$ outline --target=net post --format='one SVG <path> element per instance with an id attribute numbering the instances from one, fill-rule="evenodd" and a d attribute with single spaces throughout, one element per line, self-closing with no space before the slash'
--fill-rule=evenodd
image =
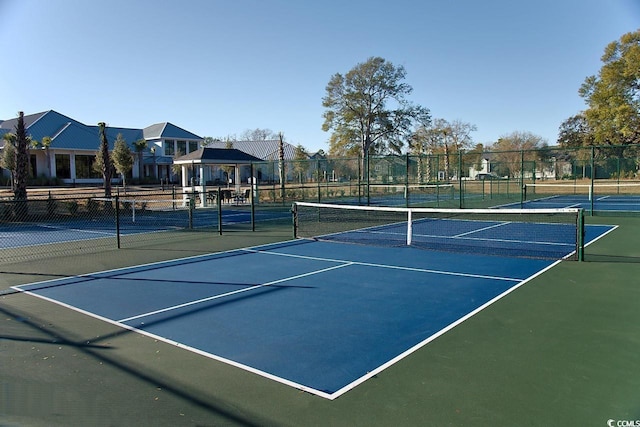
<path id="1" fill-rule="evenodd" d="M 412 210 L 408 208 L 407 213 L 407 246 L 411 246 L 412 240 Z"/>
<path id="2" fill-rule="evenodd" d="M 293 238 L 296 239 L 297 237 L 297 205 L 294 201 L 291 208 L 292 218 Z"/>
<path id="3" fill-rule="evenodd" d="M 585 229 L 583 209 L 579 209 L 577 215 L 577 256 L 577 260 L 580 262 L 584 261 L 584 243 Z"/>

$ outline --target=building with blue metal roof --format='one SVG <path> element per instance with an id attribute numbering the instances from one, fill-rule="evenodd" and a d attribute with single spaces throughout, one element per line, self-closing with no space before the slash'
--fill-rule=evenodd
<path id="1" fill-rule="evenodd" d="M 31 147 L 29 155 L 32 176 L 42 176 L 56 179 L 64 183 L 91 184 L 102 182 L 102 177 L 92 167 L 100 143 L 98 125 L 87 125 L 53 110 L 23 116 L 27 133 L 32 141 L 40 143 Z M 148 146 L 142 151 L 142 168 L 139 162 L 139 156 L 134 154 L 134 163 L 131 173 L 133 178 L 153 177 L 158 179 L 175 180 L 171 167 L 174 158 L 199 150 L 204 138 L 168 122 L 162 122 L 138 129 L 134 128 L 106 127 L 106 133 L 110 151 L 118 135 L 121 135 L 135 154 L 134 142 L 145 140 Z M 0 120 L 0 150 L 4 148 L 5 141 L 1 139 L 3 135 L 9 132 L 15 133 L 18 119 Z M 49 147 L 42 146 L 41 142 L 46 137 L 52 138 Z"/>

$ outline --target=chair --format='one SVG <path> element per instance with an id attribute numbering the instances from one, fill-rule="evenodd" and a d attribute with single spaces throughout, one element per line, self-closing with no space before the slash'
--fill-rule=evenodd
<path id="1" fill-rule="evenodd" d="M 211 190 L 207 192 L 207 196 L 206 199 L 208 203 L 214 204 L 216 200 L 217 192 L 218 191 L 211 191 Z"/>
<path id="2" fill-rule="evenodd" d="M 243 192 L 236 193 L 235 198 L 236 203 L 243 203 L 248 200 L 250 199 L 250 190 L 248 189 Z"/>

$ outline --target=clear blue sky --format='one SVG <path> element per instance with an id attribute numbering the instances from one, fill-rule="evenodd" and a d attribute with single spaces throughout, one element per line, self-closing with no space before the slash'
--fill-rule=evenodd
<path id="1" fill-rule="evenodd" d="M 322 132 L 322 98 L 332 74 L 345 72 L 375 55 L 406 68 L 406 82 L 414 88 L 409 100 L 430 109 L 433 118 L 457 119 L 477 125 L 474 141 L 487 144 L 512 131 L 529 131 L 555 144 L 560 123 L 586 107 L 577 92 L 585 77 L 597 73 L 601 66 L 600 58 L 607 44 L 640 27 L 640 0 L 462 0 L 440 1 L 392 0 L 336 0 L 310 1 L 288 0 L 108 0 L 0 0 L 0 119 L 14 118 L 19 110 L 29 114 L 52 109 L 90 125 L 103 120 L 112 126 L 140 128 L 166 120 L 202 136 L 224 137 L 260 127 L 284 132 L 286 141 L 311 150 L 328 149 L 328 133 Z"/>

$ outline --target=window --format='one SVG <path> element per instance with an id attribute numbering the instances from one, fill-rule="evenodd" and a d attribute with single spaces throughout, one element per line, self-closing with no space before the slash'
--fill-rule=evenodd
<path id="1" fill-rule="evenodd" d="M 55 154 L 56 170 L 56 177 L 63 179 L 71 179 L 70 158 L 70 154 Z"/>
<path id="2" fill-rule="evenodd" d="M 93 164 L 95 160 L 95 156 L 87 155 L 76 155 L 75 160 L 76 178 L 80 179 L 97 178 L 101 178 L 101 174 L 93 170 Z"/>
<path id="3" fill-rule="evenodd" d="M 186 148 L 187 149 L 186 141 L 179 141 L 181 140 L 177 141 L 177 156 L 181 156 L 187 154 Z"/>
<path id="4" fill-rule="evenodd" d="M 198 150 L 198 142 L 196 141 L 189 141 L 189 152 L 193 152 Z"/>
<path id="5" fill-rule="evenodd" d="M 164 145 L 164 154 L 168 156 L 172 156 L 176 153 L 175 152 L 174 140 L 165 140 Z"/>

